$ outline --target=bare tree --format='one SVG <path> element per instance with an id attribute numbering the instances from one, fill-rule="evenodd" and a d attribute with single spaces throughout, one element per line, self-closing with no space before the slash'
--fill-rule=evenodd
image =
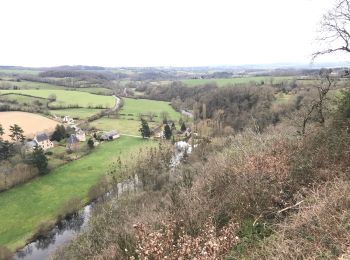
<path id="1" fill-rule="evenodd" d="M 331 77 L 331 70 L 321 70 L 320 75 L 321 81 L 319 85 L 316 86 L 317 92 L 317 96 L 311 101 L 309 106 L 307 106 L 302 117 L 301 134 L 305 134 L 307 124 L 310 120 L 314 118 L 322 125 L 324 125 L 325 119 L 324 112 L 325 108 L 325 104 L 324 104 L 327 99 L 327 95 L 329 91 L 335 87 L 337 81 L 335 77 Z"/>
<path id="2" fill-rule="evenodd" d="M 322 49 L 312 54 L 313 60 L 317 57 L 321 55 L 337 52 L 345 52 L 350 53 L 350 0 L 337 0 L 335 6 L 323 16 L 320 26 L 318 41 L 323 44 L 327 44 L 327 46 Z"/>

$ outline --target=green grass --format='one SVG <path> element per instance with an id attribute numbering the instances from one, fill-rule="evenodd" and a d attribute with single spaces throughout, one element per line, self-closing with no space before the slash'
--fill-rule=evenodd
<path id="1" fill-rule="evenodd" d="M 48 101 L 45 99 L 34 97 L 27 96 L 16 94 L 6 94 L 4 95 L 0 95 L 0 99 L 6 99 L 12 101 L 12 100 L 16 100 L 18 103 L 19 104 L 23 105 L 28 104 L 30 104 L 36 101 L 37 101 L 44 104 Z"/>
<path id="2" fill-rule="evenodd" d="M 19 87 L 21 89 L 63 89 L 61 90 L 65 89 L 65 87 L 52 84 L 39 82 L 24 81 L 16 82 L 18 81 L 1 80 L 0 83 L 0 87 L 2 83 L 3 84 L 13 86 L 11 87 L 15 86 Z"/>
<path id="3" fill-rule="evenodd" d="M 288 102 L 291 98 L 293 95 L 291 94 L 279 93 L 275 95 L 276 99 L 275 103 L 278 104 L 284 104 L 288 103 Z"/>
<path id="4" fill-rule="evenodd" d="M 78 88 L 74 89 L 77 91 L 86 92 L 93 94 L 104 95 L 113 95 L 113 91 L 112 90 L 107 88 L 91 87 L 88 87 L 84 88 Z"/>
<path id="5" fill-rule="evenodd" d="M 145 145 L 151 145 L 155 143 L 138 138 L 122 137 L 115 141 L 102 144 L 96 148 L 94 152 L 80 159 L 64 165 L 56 169 L 44 176 L 0 194 L 0 244 L 12 249 L 18 248 L 24 245 L 27 239 L 31 237 L 34 231 L 41 223 L 54 220 L 57 216 L 61 207 L 72 198 L 79 198 L 86 202 L 89 200 L 87 195 L 89 188 L 95 184 L 100 176 L 105 174 L 107 166 L 119 155 L 123 158 L 127 158 L 130 153 Z"/>
<path id="6" fill-rule="evenodd" d="M 136 99 L 124 98 L 124 105 L 120 112 L 121 118 L 126 119 L 134 118 L 133 119 L 138 121 L 138 114 L 146 114 L 150 112 L 154 113 L 158 116 L 153 119 L 159 122 L 161 119 L 160 114 L 165 111 L 168 115 L 168 119 L 177 120 L 182 116 L 178 112 L 174 110 L 168 102 L 151 100 L 143 99 Z"/>
<path id="7" fill-rule="evenodd" d="M 75 118 L 81 119 L 85 119 L 89 117 L 102 111 L 104 110 L 102 109 L 98 109 L 80 108 L 73 108 L 71 109 L 64 109 L 54 110 L 50 110 L 50 112 L 52 115 L 61 116 L 69 116 Z"/>
<path id="8" fill-rule="evenodd" d="M 29 74 L 36 75 L 40 73 L 41 71 L 36 70 L 32 70 L 24 69 L 23 70 L 19 69 L 0 69 L 0 73 L 11 74 Z"/>
<path id="9" fill-rule="evenodd" d="M 87 92 L 92 94 L 105 95 L 112 95 L 113 93 L 114 92 L 110 89 L 101 87 L 94 87 L 74 88 L 70 88 L 53 84 L 47 83 L 37 82 L 27 81 L 23 81 L 23 80 L 18 82 L 16 81 L 7 80 L 3 79 L 4 80 L 0 80 L 0 86 L 2 85 L 6 85 L 11 87 L 16 86 L 20 88 L 21 90 L 26 89 L 54 89 L 67 90 L 76 91 Z"/>
<path id="10" fill-rule="evenodd" d="M 140 135 L 139 129 L 141 125 L 139 120 L 135 120 L 117 119 L 104 117 L 90 123 L 90 125 L 95 127 L 100 130 L 108 131 L 113 130 L 117 130 L 121 133 L 123 134 L 136 135 Z M 151 129 L 152 128 L 154 127 L 158 124 L 154 122 L 150 122 L 148 123 Z"/>
<path id="11" fill-rule="evenodd" d="M 250 83 L 253 82 L 259 84 L 261 84 L 262 80 L 265 84 L 270 84 L 271 79 L 273 79 L 273 83 L 278 83 L 283 81 L 287 81 L 293 79 L 293 77 L 286 76 L 278 77 L 255 76 L 248 76 L 246 77 L 233 78 L 211 79 L 190 79 L 182 80 L 182 83 L 183 82 L 190 86 L 202 85 L 208 83 L 215 82 L 219 87 L 223 87 L 227 85 L 244 84 Z"/>
<path id="12" fill-rule="evenodd" d="M 54 89 L 50 90 L 46 89 L 42 89 L 38 90 L 0 90 L 0 94 L 7 93 L 20 94 L 24 94 L 37 97 L 46 98 L 51 94 L 55 94 L 57 98 L 56 102 L 50 103 L 50 107 L 57 107 L 71 105 L 77 105 L 81 107 L 97 106 L 108 107 L 113 107 L 115 103 L 115 99 L 111 96 L 94 95 L 86 92 L 74 91 L 60 90 Z"/>

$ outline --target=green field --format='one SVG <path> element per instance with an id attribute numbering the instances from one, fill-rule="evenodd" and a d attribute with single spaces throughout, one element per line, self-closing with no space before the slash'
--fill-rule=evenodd
<path id="1" fill-rule="evenodd" d="M 30 70 L 22 69 L 24 70 L 18 69 L 0 69 L 0 73 L 11 74 L 29 74 L 36 75 L 40 73 L 42 71 L 34 70 Z"/>
<path id="2" fill-rule="evenodd" d="M 104 117 L 94 121 L 90 123 L 90 125 L 95 127 L 99 130 L 109 131 L 112 130 L 118 130 L 121 134 L 136 135 L 140 135 L 139 129 L 141 124 L 139 120 L 116 119 Z M 150 128 L 156 127 L 158 123 L 152 122 L 147 123 L 149 124 Z"/>
<path id="3" fill-rule="evenodd" d="M 98 109 L 80 108 L 73 108 L 71 109 L 64 109 L 54 110 L 50 110 L 50 112 L 52 115 L 61 116 L 69 116 L 73 118 L 82 119 L 86 119 L 91 116 L 100 112 L 104 110 L 102 109 Z"/>
<path id="4" fill-rule="evenodd" d="M 39 102 L 43 104 L 44 104 L 48 101 L 45 99 L 34 97 L 27 96 L 16 94 L 6 94 L 4 95 L 0 95 L 0 99 L 4 99 L 12 101 L 14 100 L 18 102 L 16 103 L 23 105 L 30 104 L 34 102 Z"/>
<path id="5" fill-rule="evenodd" d="M 21 89 L 65 89 L 65 87 L 61 86 L 54 85 L 52 84 L 39 82 L 23 81 L 18 81 L 20 82 L 14 81 L 4 80 L 0 80 L 0 86 L 3 85 L 7 85 L 12 87 L 15 86 L 19 87 Z"/>
<path id="6" fill-rule="evenodd" d="M 275 104 L 285 104 L 289 102 L 293 96 L 292 94 L 279 93 L 274 96 L 276 97 Z"/>
<path id="7" fill-rule="evenodd" d="M 23 81 L 14 81 L 2 79 L 1 81 L 0 79 L 0 86 L 9 86 L 12 90 L 13 86 L 18 86 L 21 90 L 26 89 L 56 89 L 65 90 L 78 91 L 101 95 L 112 95 L 113 93 L 114 92 L 110 89 L 101 87 L 93 87 L 71 88 L 57 85 L 48 83 L 37 82 L 27 81 L 21 80 Z"/>
<path id="8" fill-rule="evenodd" d="M 88 201 L 87 193 L 90 187 L 95 184 L 100 176 L 105 174 L 107 166 L 119 155 L 123 158 L 128 158 L 128 154 L 145 145 L 153 145 L 153 143 L 139 138 L 126 137 L 122 137 L 115 141 L 101 144 L 94 152 L 78 160 L 69 163 L 57 168 L 48 174 L 25 184 L 16 187 L 8 191 L 0 193 L 0 244 L 13 249 L 23 246 L 32 235 L 34 231 L 41 223 L 54 220 L 62 207 L 66 202 L 73 198 L 78 198 L 86 202 Z"/>
<path id="9" fill-rule="evenodd" d="M 34 90 L 0 90 L 0 94 L 6 93 L 21 94 L 29 95 L 35 97 L 48 98 L 49 95 L 54 94 L 56 95 L 57 99 L 55 102 L 50 103 L 50 107 L 57 107 L 73 105 L 77 105 L 81 107 L 97 106 L 101 106 L 104 108 L 109 107 L 113 107 L 115 103 L 115 99 L 111 96 L 94 95 L 90 93 L 77 91 L 72 91 L 53 89 L 50 90 L 46 89 Z"/>
<path id="10" fill-rule="evenodd" d="M 168 115 L 168 119 L 177 120 L 182 116 L 178 112 L 174 110 L 168 102 L 151 100 L 143 99 L 136 99 L 124 98 L 124 105 L 120 112 L 121 118 L 128 119 L 132 118 L 135 120 L 139 119 L 138 115 L 140 114 L 155 113 L 157 117 L 154 118 L 154 120 L 159 122 L 161 119 L 160 114 L 165 111 Z"/>
<path id="11" fill-rule="evenodd" d="M 84 92 L 88 92 L 92 94 L 105 95 L 113 95 L 113 91 L 112 90 L 107 88 L 91 87 L 88 87 L 84 88 L 77 88 L 73 90 Z"/>
<path id="12" fill-rule="evenodd" d="M 270 84 L 271 80 L 271 78 L 273 83 L 278 83 L 283 81 L 287 81 L 293 79 L 293 77 L 286 76 L 278 77 L 253 76 L 251 77 L 241 77 L 233 78 L 211 79 L 189 79 L 183 80 L 181 81 L 187 84 L 187 85 L 192 86 L 201 85 L 209 83 L 214 82 L 220 87 L 223 87 L 227 85 L 245 84 L 253 82 L 259 84 L 263 82 L 266 84 Z"/>

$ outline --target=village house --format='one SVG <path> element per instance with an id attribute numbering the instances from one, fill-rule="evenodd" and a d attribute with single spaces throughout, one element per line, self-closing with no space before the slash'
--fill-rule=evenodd
<path id="1" fill-rule="evenodd" d="M 33 151 L 36 146 L 38 146 L 42 148 L 44 150 L 54 147 L 54 145 L 50 140 L 47 134 L 45 133 L 39 133 L 41 134 L 37 134 L 32 141 L 26 142 L 25 146 L 27 151 Z"/>
<path id="2" fill-rule="evenodd" d="M 80 129 L 79 128 L 76 132 L 76 134 L 75 134 L 77 139 L 81 142 L 82 142 L 86 141 L 86 136 L 84 131 Z"/>
<path id="3" fill-rule="evenodd" d="M 101 135 L 100 139 L 105 141 L 112 140 L 116 139 L 120 137 L 120 134 L 115 130 L 111 130 L 113 131 L 107 132 Z"/>
<path id="4" fill-rule="evenodd" d="M 74 123 L 74 119 L 72 117 L 68 116 L 64 116 L 63 119 L 63 123 L 71 124 Z"/>
<path id="5" fill-rule="evenodd" d="M 50 141 L 49 136 L 45 133 L 40 133 L 35 136 L 33 142 L 34 140 L 37 144 L 39 146 L 44 150 L 46 150 L 54 147 L 53 143 Z"/>
<path id="6" fill-rule="evenodd" d="M 67 140 L 66 148 L 71 151 L 76 150 L 78 147 L 79 149 L 79 141 L 76 135 L 75 134 L 71 134 L 69 138 Z"/>

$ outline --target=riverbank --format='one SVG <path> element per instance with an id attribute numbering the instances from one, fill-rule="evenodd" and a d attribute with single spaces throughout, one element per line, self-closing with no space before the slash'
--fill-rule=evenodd
<path id="1" fill-rule="evenodd" d="M 0 219 L 0 245 L 3 245 L 13 250 L 23 247 L 33 236 L 39 227 L 45 223 L 51 223 L 55 221 L 67 202 L 73 199 L 80 201 L 85 205 L 88 201 L 88 190 L 98 181 L 99 177 L 105 174 L 108 166 L 114 159 L 119 156 L 126 159 L 130 153 L 145 145 L 149 145 L 149 142 L 138 138 L 126 137 L 122 137 L 115 141 L 102 144 L 97 147 L 95 151 L 79 160 L 64 165 L 54 170 L 49 174 L 0 194 L 0 206 L 1 210 Z"/>

